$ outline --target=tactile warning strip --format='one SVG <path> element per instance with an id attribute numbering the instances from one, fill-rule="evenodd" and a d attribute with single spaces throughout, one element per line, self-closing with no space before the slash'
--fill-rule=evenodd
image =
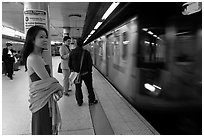
<path id="1" fill-rule="evenodd" d="M 113 131 L 111 126 L 102 107 L 99 101 L 98 104 L 92 105 L 88 108 L 90 108 L 90 112 L 91 116 L 94 129 L 96 135 L 114 135 L 114 131 Z"/>

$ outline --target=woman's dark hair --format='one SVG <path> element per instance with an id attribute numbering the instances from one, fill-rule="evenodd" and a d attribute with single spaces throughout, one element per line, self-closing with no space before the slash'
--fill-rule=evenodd
<path id="1" fill-rule="evenodd" d="M 39 31 L 41 30 L 45 31 L 45 32 L 48 37 L 48 33 L 47 31 L 44 27 L 40 26 L 34 26 L 30 28 L 27 32 L 26 38 L 23 50 L 23 61 L 25 64 L 25 71 L 27 71 L 27 58 L 30 54 L 31 53 L 33 52 L 35 44 L 34 46 L 34 43 L 35 39 Z"/>

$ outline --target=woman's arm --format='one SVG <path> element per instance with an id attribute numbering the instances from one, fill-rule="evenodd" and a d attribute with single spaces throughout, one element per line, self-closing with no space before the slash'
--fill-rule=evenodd
<path id="1" fill-rule="evenodd" d="M 32 67 L 30 68 L 34 70 L 33 71 L 42 79 L 45 79 L 50 77 L 46 69 L 45 68 L 45 64 L 41 58 L 37 56 L 35 56 L 28 58 L 28 59 L 27 63 L 28 61 L 28 67 Z"/>

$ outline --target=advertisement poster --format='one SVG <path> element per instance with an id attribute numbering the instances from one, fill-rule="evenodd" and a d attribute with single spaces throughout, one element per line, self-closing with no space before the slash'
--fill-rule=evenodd
<path id="1" fill-rule="evenodd" d="M 45 27 L 47 30 L 47 15 L 46 11 L 42 10 L 38 10 L 32 9 L 30 10 L 28 10 L 24 11 L 24 22 L 25 28 L 24 26 L 25 30 L 25 34 L 27 32 L 30 27 L 37 25 Z"/>

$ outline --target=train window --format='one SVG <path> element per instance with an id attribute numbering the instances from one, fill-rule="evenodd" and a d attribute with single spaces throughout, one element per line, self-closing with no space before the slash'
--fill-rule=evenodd
<path id="1" fill-rule="evenodd" d="M 113 47 L 114 51 L 114 64 L 115 64 L 119 65 L 120 59 L 120 49 L 119 45 L 120 41 L 120 37 L 119 33 L 117 33 L 115 34 L 114 43 L 114 49 Z"/>
<path id="2" fill-rule="evenodd" d="M 172 48 L 172 52 L 175 53 L 171 56 L 173 56 L 173 60 L 177 63 L 185 64 L 192 63 L 196 60 L 195 56 L 197 55 L 199 47 L 198 37 L 198 31 L 201 30 L 202 18 L 201 15 L 197 13 L 198 14 L 196 14 L 189 16 L 185 16 L 179 17 L 181 16 L 175 17 L 174 16 L 173 21 L 169 28 L 172 28 L 175 32 L 173 39 L 170 39 L 172 45 L 169 47 L 176 47 L 176 49 Z M 168 31 L 170 31 L 169 29 Z"/>
<path id="3" fill-rule="evenodd" d="M 99 42 L 99 54 L 102 58 L 103 54 L 103 41 L 99 41 L 98 44 Z"/>
<path id="4" fill-rule="evenodd" d="M 112 40 L 111 42 L 112 38 L 111 35 L 108 35 L 107 38 L 107 50 L 106 48 L 107 52 L 107 56 L 111 57 L 109 56 L 111 56 L 111 50 Z"/>
<path id="5" fill-rule="evenodd" d="M 192 62 L 195 54 L 194 55 L 195 51 L 195 48 L 196 50 L 195 45 L 196 41 L 194 37 L 190 34 L 186 35 L 188 34 L 180 36 L 178 36 L 176 38 L 174 44 L 176 48 L 177 46 L 175 61 L 178 62 Z"/>
<path id="6" fill-rule="evenodd" d="M 151 68 L 162 68 L 164 67 L 165 55 L 165 47 L 164 42 L 161 37 L 163 36 L 161 34 L 159 35 L 155 33 L 160 31 L 157 30 L 156 32 L 155 30 L 149 31 L 140 30 L 139 34 L 138 47 L 138 52 L 137 65 L 138 67 Z"/>
<path id="7" fill-rule="evenodd" d="M 127 60 L 128 52 L 127 54 L 128 50 L 128 46 L 127 48 L 129 42 L 128 39 L 128 33 L 126 32 L 125 31 L 122 35 L 123 39 L 122 46 L 122 58 L 123 60 Z"/>
<path id="8" fill-rule="evenodd" d="M 95 54 L 98 55 L 99 55 L 99 49 L 98 42 L 96 41 L 94 41 L 94 43 L 95 47 L 94 45 L 95 50 Z"/>

